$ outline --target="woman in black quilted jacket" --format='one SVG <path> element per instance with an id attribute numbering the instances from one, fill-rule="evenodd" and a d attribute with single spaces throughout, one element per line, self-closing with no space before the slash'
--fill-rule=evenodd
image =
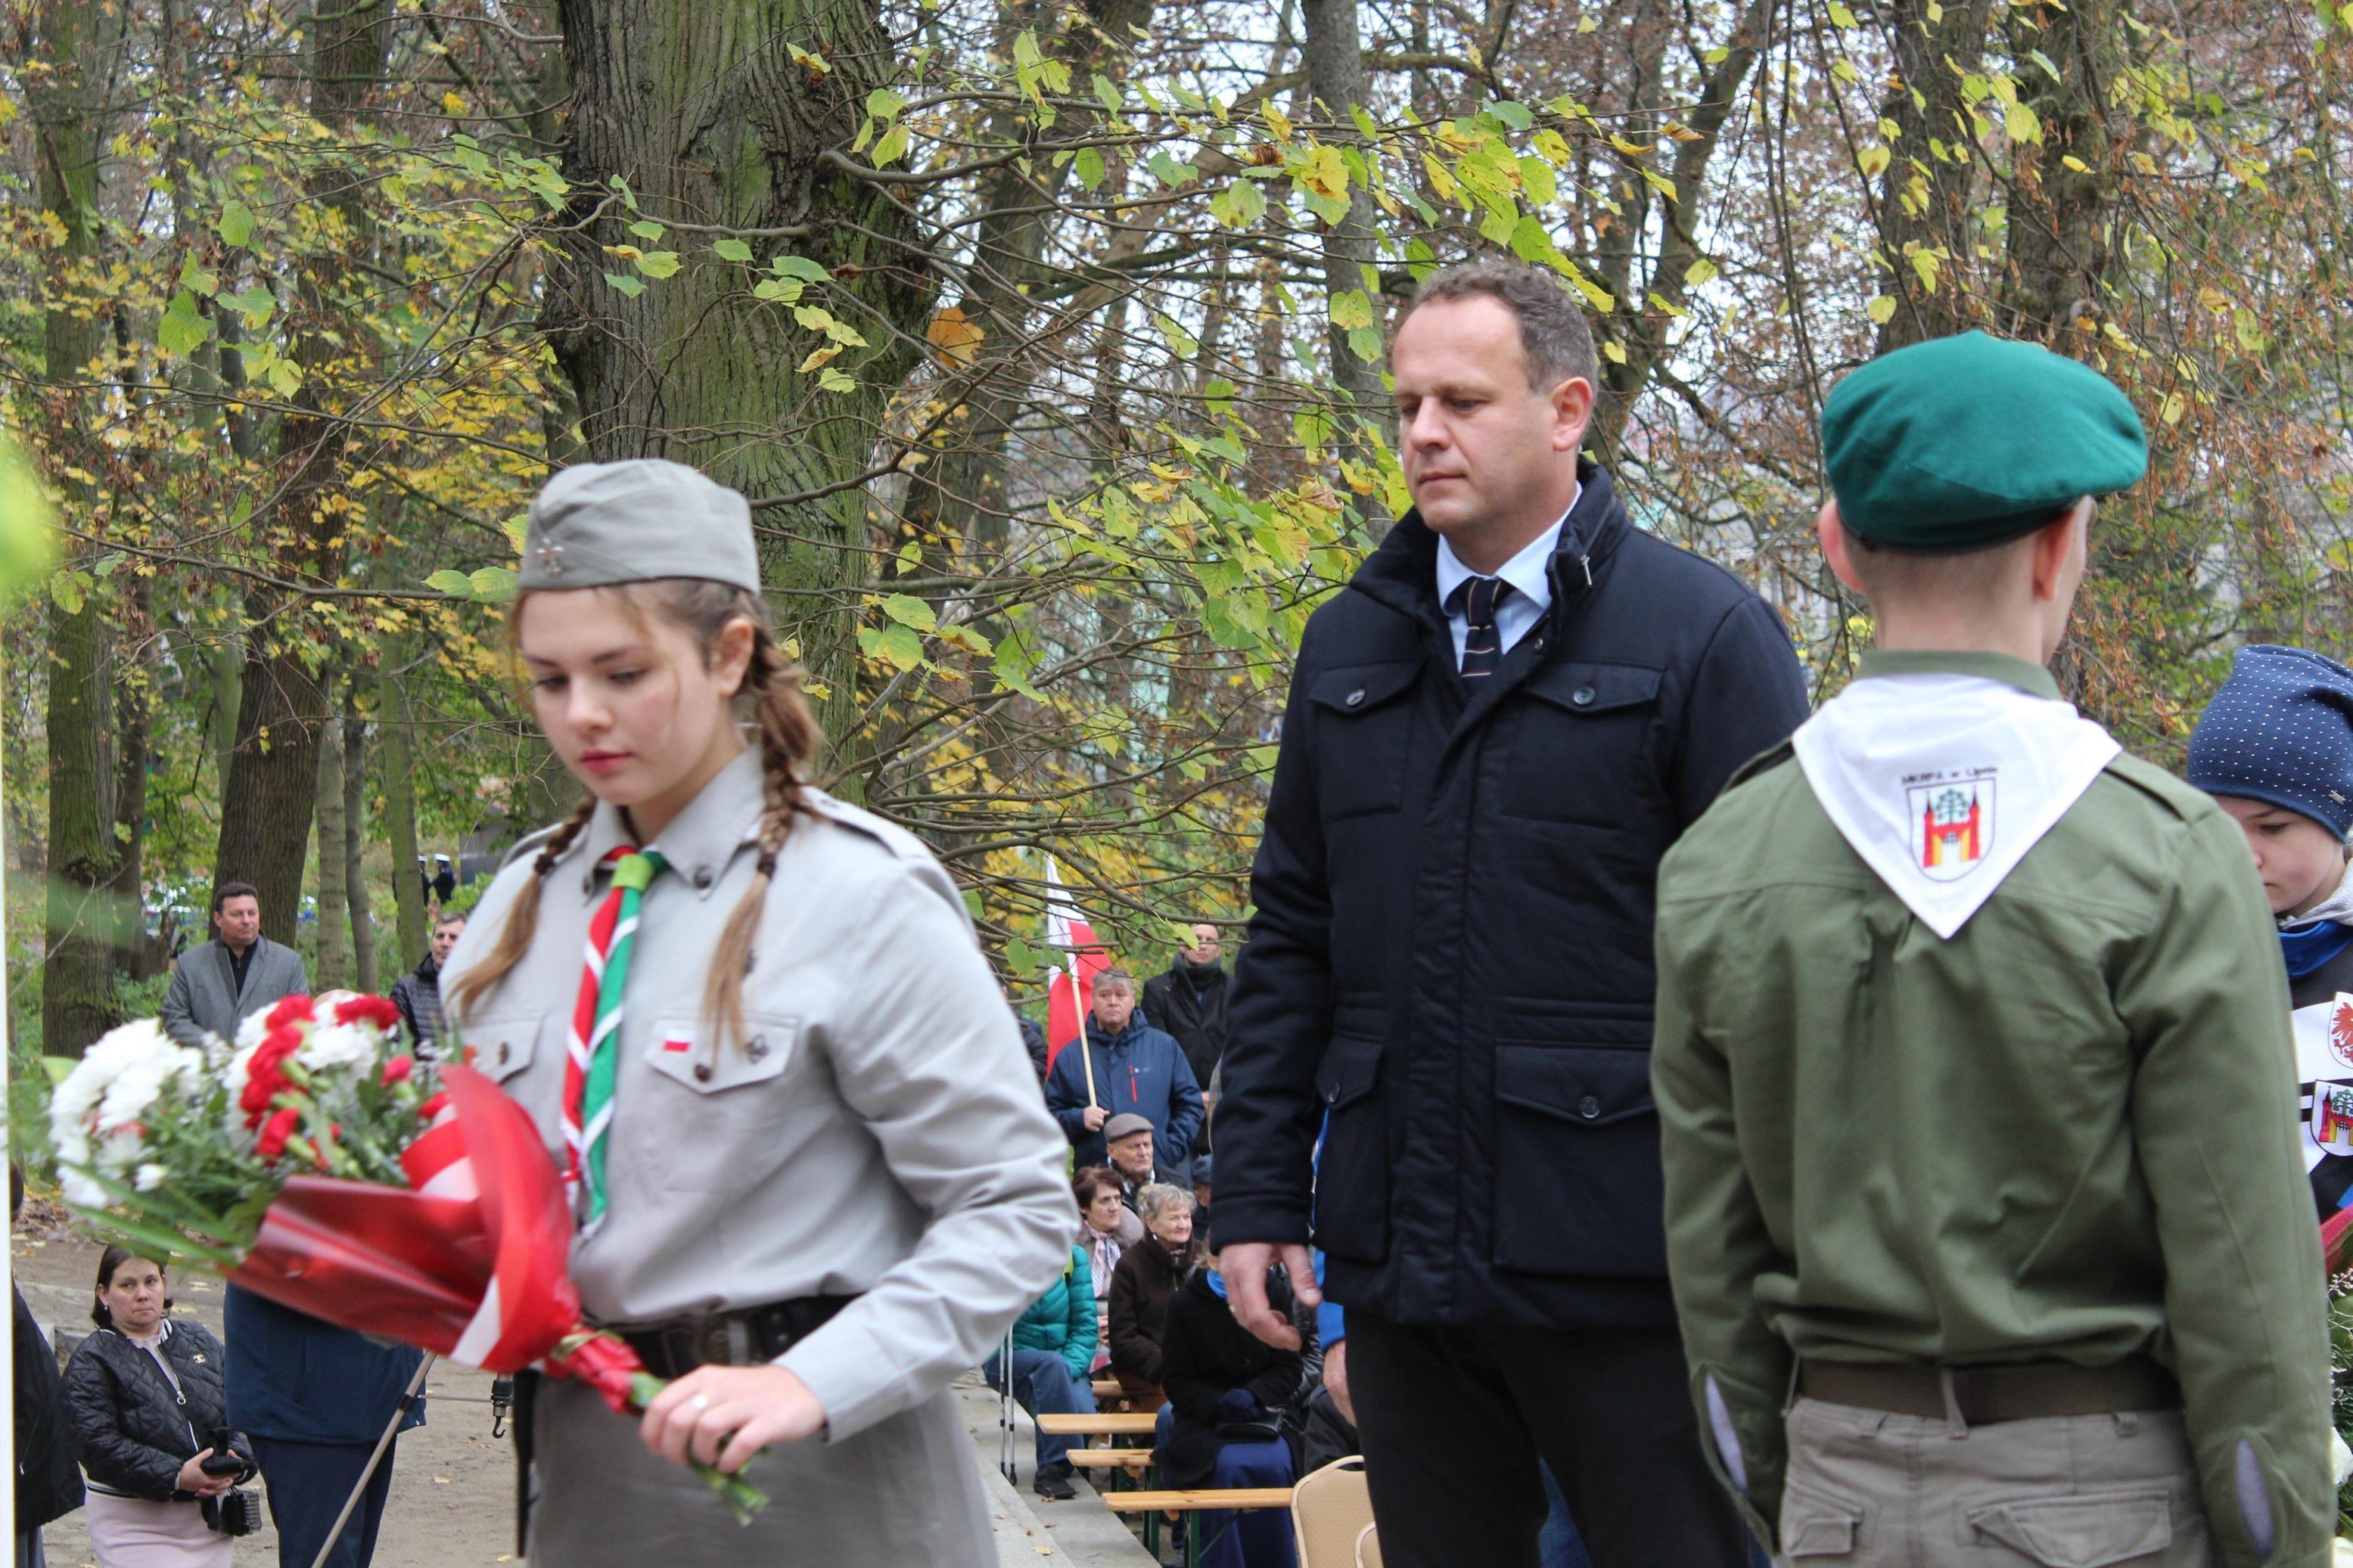
<path id="1" fill-rule="evenodd" d="M 225 1352 L 219 1341 L 196 1322 L 171 1321 L 164 1267 L 118 1246 L 106 1248 L 99 1271 L 92 1318 L 99 1330 L 82 1342 L 67 1369 L 64 1392 L 77 1454 L 89 1482 L 87 1520 L 99 1568 L 227 1568 L 232 1539 L 212 1531 L 203 1517 L 202 1500 L 228 1491 L 241 1474 L 208 1474 L 202 1463 L 213 1456 L 207 1441 L 226 1427 Z M 250 1469 L 251 1456 L 241 1436 L 231 1436 L 231 1447 Z"/>

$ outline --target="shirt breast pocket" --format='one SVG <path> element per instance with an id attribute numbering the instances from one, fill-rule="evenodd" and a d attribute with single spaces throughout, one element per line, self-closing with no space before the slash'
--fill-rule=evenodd
<path id="1" fill-rule="evenodd" d="M 1614 827 L 1625 826 L 1655 809 L 1664 795 L 1657 782 L 1654 743 L 1663 672 L 1658 668 L 1567 660 L 1549 665 L 1531 675 L 1518 690 L 1520 714 L 1505 781 L 1503 809 L 1511 816 Z"/>
<path id="2" fill-rule="evenodd" d="M 1326 824 L 1349 817 L 1398 811 L 1403 803 L 1414 704 L 1408 699 L 1421 666 L 1413 662 L 1331 668 L 1315 677 L 1307 692 L 1316 716 L 1315 756 L 1320 817 Z"/>
<path id="3" fill-rule="evenodd" d="M 647 1117 L 636 1140 L 660 1186 L 670 1190 L 729 1194 L 744 1191 L 775 1170 L 785 1152 L 776 1125 L 784 1109 L 778 1099 L 799 1038 L 797 1019 L 746 1012 L 741 1039 L 731 1033 L 715 1052 L 706 1044 L 705 1023 L 697 1014 L 662 1017 L 643 1057 L 658 1079 L 649 1085 Z"/>

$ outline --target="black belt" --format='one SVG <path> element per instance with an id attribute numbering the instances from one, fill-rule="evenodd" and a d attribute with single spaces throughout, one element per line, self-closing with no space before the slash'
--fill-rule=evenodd
<path id="1" fill-rule="evenodd" d="M 744 1365 L 770 1362 L 833 1318 L 856 1297 L 808 1297 L 647 1328 L 617 1331 L 652 1373 L 668 1380 L 706 1364 Z"/>
<path id="2" fill-rule="evenodd" d="M 1920 1363 L 1859 1363 L 1805 1359 L 1799 1364 L 1798 1393 L 1823 1402 L 1918 1417 L 1945 1418 L 1957 1408 L 1965 1424 L 1975 1426 L 2018 1420 L 2180 1408 L 2183 1399 L 2172 1373 L 2147 1356 L 2133 1356 L 2109 1365 L 2088 1367 L 2050 1361 L 1944 1368 Z M 1947 1407 L 1946 1373 L 1949 1373 L 1953 1405 Z"/>

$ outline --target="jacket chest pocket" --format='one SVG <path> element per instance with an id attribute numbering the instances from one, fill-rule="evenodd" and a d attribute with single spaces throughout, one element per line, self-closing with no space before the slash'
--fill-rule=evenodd
<path id="1" fill-rule="evenodd" d="M 561 1078 L 566 1042 L 561 1031 L 568 1026 L 552 1015 L 533 1014 L 469 1022 L 460 1036 L 473 1068 L 496 1082 L 503 1092 L 534 1118 L 543 1142 L 561 1171 L 566 1160 L 561 1127 Z M 543 1071 L 533 1077 L 530 1069 L 543 1056 Z M 543 1051 L 538 1044 L 543 1033 L 553 1037 Z"/>
<path id="2" fill-rule="evenodd" d="M 1390 1163 L 1380 1081 L 1384 1046 L 1377 1016 L 1351 1018 L 1344 1008 L 1316 1074 L 1316 1086 L 1326 1117 L 1316 1169 L 1312 1226 L 1316 1244 L 1333 1256 L 1365 1263 L 1380 1263 L 1388 1252 Z"/>
<path id="3" fill-rule="evenodd" d="M 787 1151 L 777 1124 L 784 1114 L 778 1092 L 797 1043 L 798 1025 L 796 1019 L 746 1012 L 742 1038 L 730 1035 L 715 1053 L 705 1044 L 704 1023 L 696 1014 L 663 1017 L 642 1058 L 654 1075 L 645 1081 L 644 1103 L 621 1109 L 635 1125 L 630 1142 L 655 1182 L 665 1190 L 730 1194 L 744 1191 L 773 1173 Z"/>
<path id="4" fill-rule="evenodd" d="M 1421 667 L 1412 662 L 1332 668 L 1314 677 L 1307 694 L 1314 711 L 1317 791 L 1321 819 L 1326 823 L 1359 816 L 1398 811 L 1403 802 L 1415 704 L 1408 700 Z"/>
<path id="5" fill-rule="evenodd" d="M 1494 1262 L 1501 1268 L 1533 1273 L 1652 1279 L 1665 1274 L 1662 1172 L 1648 1050 L 1503 1044 L 1497 1047 L 1495 1075 Z"/>
<path id="6" fill-rule="evenodd" d="M 1652 753 L 1663 671 L 1657 668 L 1580 661 L 1551 663 L 1532 674 L 1514 694 L 1519 720 L 1507 766 L 1503 799 L 1504 812 L 1514 816 L 1615 827 L 1625 826 L 1655 809 L 1661 798 Z"/>

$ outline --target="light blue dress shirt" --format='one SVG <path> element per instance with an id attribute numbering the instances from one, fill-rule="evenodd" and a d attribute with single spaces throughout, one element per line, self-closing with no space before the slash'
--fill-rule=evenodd
<path id="1" fill-rule="evenodd" d="M 1504 564 L 1494 574 L 1511 585 L 1515 592 L 1502 601 L 1495 612 L 1500 653 L 1507 653 L 1540 619 L 1551 603 L 1551 586 L 1546 569 L 1568 514 L 1565 511 L 1562 518 Z M 1442 536 L 1438 548 L 1435 571 L 1439 597 L 1442 606 L 1459 584 L 1477 574 L 1461 561 Z M 1461 663 L 1469 632 L 1468 616 L 1461 610 L 1448 609 L 1448 621 L 1458 668 Z M 1572 512 L 1582 488 L 1569 504 Z"/>

